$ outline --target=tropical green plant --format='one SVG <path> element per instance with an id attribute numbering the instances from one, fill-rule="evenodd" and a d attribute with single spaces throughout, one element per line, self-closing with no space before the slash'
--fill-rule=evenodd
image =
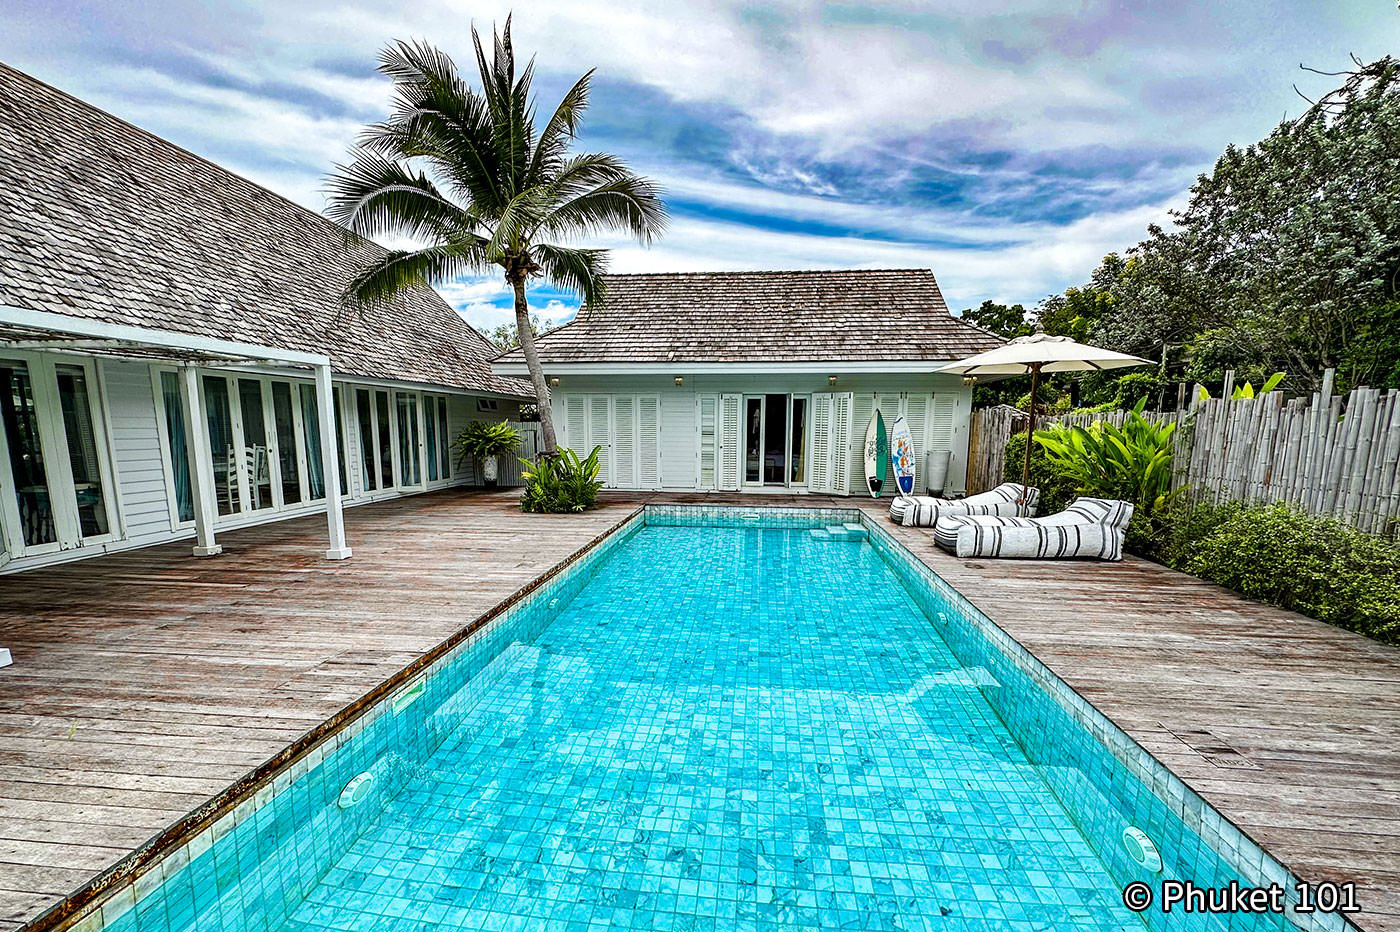
<path id="1" fill-rule="evenodd" d="M 1257 393 L 1252 384 L 1247 381 L 1243 385 L 1235 386 L 1231 394 L 1233 400 L 1253 399 L 1268 393 L 1276 389 L 1286 376 L 1285 372 L 1280 371 L 1273 374 L 1264 381 Z M 1207 389 L 1203 386 L 1197 385 L 1197 399 L 1203 401 L 1212 397 Z"/>
<path id="2" fill-rule="evenodd" d="M 488 457 L 514 454 L 519 448 L 521 441 L 521 433 L 505 421 L 474 421 L 467 424 L 459 433 L 454 444 L 460 457 L 467 458 L 484 459 Z"/>
<path id="3" fill-rule="evenodd" d="M 1101 420 L 1086 427 L 1057 424 L 1036 432 L 1035 441 L 1045 450 L 1051 469 L 1071 482 L 1081 495 L 1130 501 L 1141 515 L 1146 516 L 1168 504 L 1181 490 L 1172 491 L 1175 422 L 1156 423 L 1142 416 L 1146 399 L 1142 399 L 1128 414 L 1122 427 Z"/>
<path id="4" fill-rule="evenodd" d="M 1037 507 L 1040 514 L 1052 514 L 1063 510 L 1078 494 L 1075 482 L 1059 473 L 1051 463 L 1044 448 L 1038 444 L 1032 451 L 1030 462 L 1029 485 L 1039 490 Z M 1020 468 L 1025 459 L 1026 432 L 1020 432 L 1009 437 L 1005 447 L 1004 463 L 1015 464 L 1015 473 L 1013 481 L 1019 482 L 1021 478 Z"/>
<path id="5" fill-rule="evenodd" d="M 656 184 L 632 172 L 615 156 L 599 153 L 569 155 L 587 102 L 592 70 L 573 84 L 542 128 L 534 126 L 533 60 L 517 75 L 508 17 L 488 62 L 475 28 L 472 33 L 481 91 L 470 88 L 449 56 L 425 42 L 394 41 L 381 53 L 379 71 L 393 80 L 393 110 L 388 119 L 365 128 L 349 163 L 338 166 L 329 181 L 329 215 L 364 237 L 402 236 L 421 246 L 386 251 L 360 270 L 347 286 L 345 298 L 352 305 L 388 303 L 413 288 L 500 269 L 514 296 L 516 329 L 538 404 L 544 455 L 554 455 L 557 445 L 547 388 L 530 322 L 526 284 L 536 277 L 578 294 L 590 305 L 603 300 L 606 251 L 572 245 L 580 236 L 620 229 L 647 245 L 661 232 L 667 217 Z"/>
<path id="6" fill-rule="evenodd" d="M 534 461 L 520 459 L 524 468 L 521 475 L 525 485 L 521 500 L 521 511 L 535 513 L 576 513 L 584 511 L 596 504 L 597 496 L 603 484 L 599 479 L 600 465 L 598 458 L 600 447 L 594 447 L 588 457 L 582 459 L 570 448 L 560 448 L 555 456 L 542 456 Z"/>

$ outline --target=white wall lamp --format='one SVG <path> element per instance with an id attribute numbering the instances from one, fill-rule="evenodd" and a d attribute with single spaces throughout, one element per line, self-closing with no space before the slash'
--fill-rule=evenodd
<path id="1" fill-rule="evenodd" d="M 555 388 L 559 387 L 560 383 L 560 379 L 557 377 L 551 377 L 549 380 L 549 385 Z"/>
<path id="2" fill-rule="evenodd" d="M 836 387 L 838 378 L 837 375 L 832 374 L 828 376 L 828 387 Z"/>
<path id="3" fill-rule="evenodd" d="M 676 387 L 682 387 L 684 383 L 684 379 L 683 376 L 676 376 L 674 379 L 674 383 Z"/>

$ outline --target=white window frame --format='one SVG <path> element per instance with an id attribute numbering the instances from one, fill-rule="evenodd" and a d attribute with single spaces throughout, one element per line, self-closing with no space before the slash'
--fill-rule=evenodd
<path id="1" fill-rule="evenodd" d="M 121 526 L 116 494 L 119 479 L 110 447 L 110 432 L 105 414 L 106 401 L 95 360 L 88 356 L 15 350 L 0 353 L 0 358 L 22 362 L 28 371 L 34 401 L 41 451 L 45 464 L 45 477 L 54 524 L 55 541 L 30 546 L 24 542 L 14 481 L 8 454 L 0 458 L 0 496 L 3 500 L 3 531 L 6 555 L 10 559 L 40 555 L 104 544 L 121 539 Z M 88 389 L 96 450 L 108 530 L 105 534 L 82 538 L 71 464 L 58 390 L 56 368 L 59 364 L 83 369 Z M 8 452 L 9 440 L 0 421 L 0 441 Z"/>

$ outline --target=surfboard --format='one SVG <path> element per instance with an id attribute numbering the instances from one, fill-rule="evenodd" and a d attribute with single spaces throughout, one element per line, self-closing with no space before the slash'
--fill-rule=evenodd
<path id="1" fill-rule="evenodd" d="M 878 409 L 872 415 L 866 431 L 864 450 L 864 466 L 868 488 L 873 498 L 879 498 L 885 483 L 890 460 L 888 436 L 882 415 Z"/>
<path id="2" fill-rule="evenodd" d="M 902 415 L 895 420 L 890 437 L 890 455 L 897 487 L 901 495 L 911 495 L 914 489 L 916 472 L 915 453 L 910 432 L 906 420 Z"/>

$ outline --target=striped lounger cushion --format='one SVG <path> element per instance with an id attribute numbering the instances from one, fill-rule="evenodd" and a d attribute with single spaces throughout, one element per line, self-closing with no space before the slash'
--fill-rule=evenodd
<path id="1" fill-rule="evenodd" d="M 1124 538 L 1134 507 L 1128 502 L 1079 498 L 1061 513 L 1040 519 L 998 516 L 948 515 L 939 520 L 934 532 L 936 545 L 961 557 L 989 557 L 1038 559 L 1089 558 L 1116 561 L 1122 560 Z"/>
<path id="2" fill-rule="evenodd" d="M 897 497 L 890 504 L 890 518 L 895 524 L 914 527 L 935 527 L 940 516 L 949 515 L 1019 515 L 1023 510 L 1019 501 L 1023 493 L 1023 486 L 1017 483 L 1004 483 L 995 489 L 959 500 L 951 500 L 922 496 Z M 1027 491 L 1024 513 L 1034 515 L 1039 489 L 1032 488 Z"/>

